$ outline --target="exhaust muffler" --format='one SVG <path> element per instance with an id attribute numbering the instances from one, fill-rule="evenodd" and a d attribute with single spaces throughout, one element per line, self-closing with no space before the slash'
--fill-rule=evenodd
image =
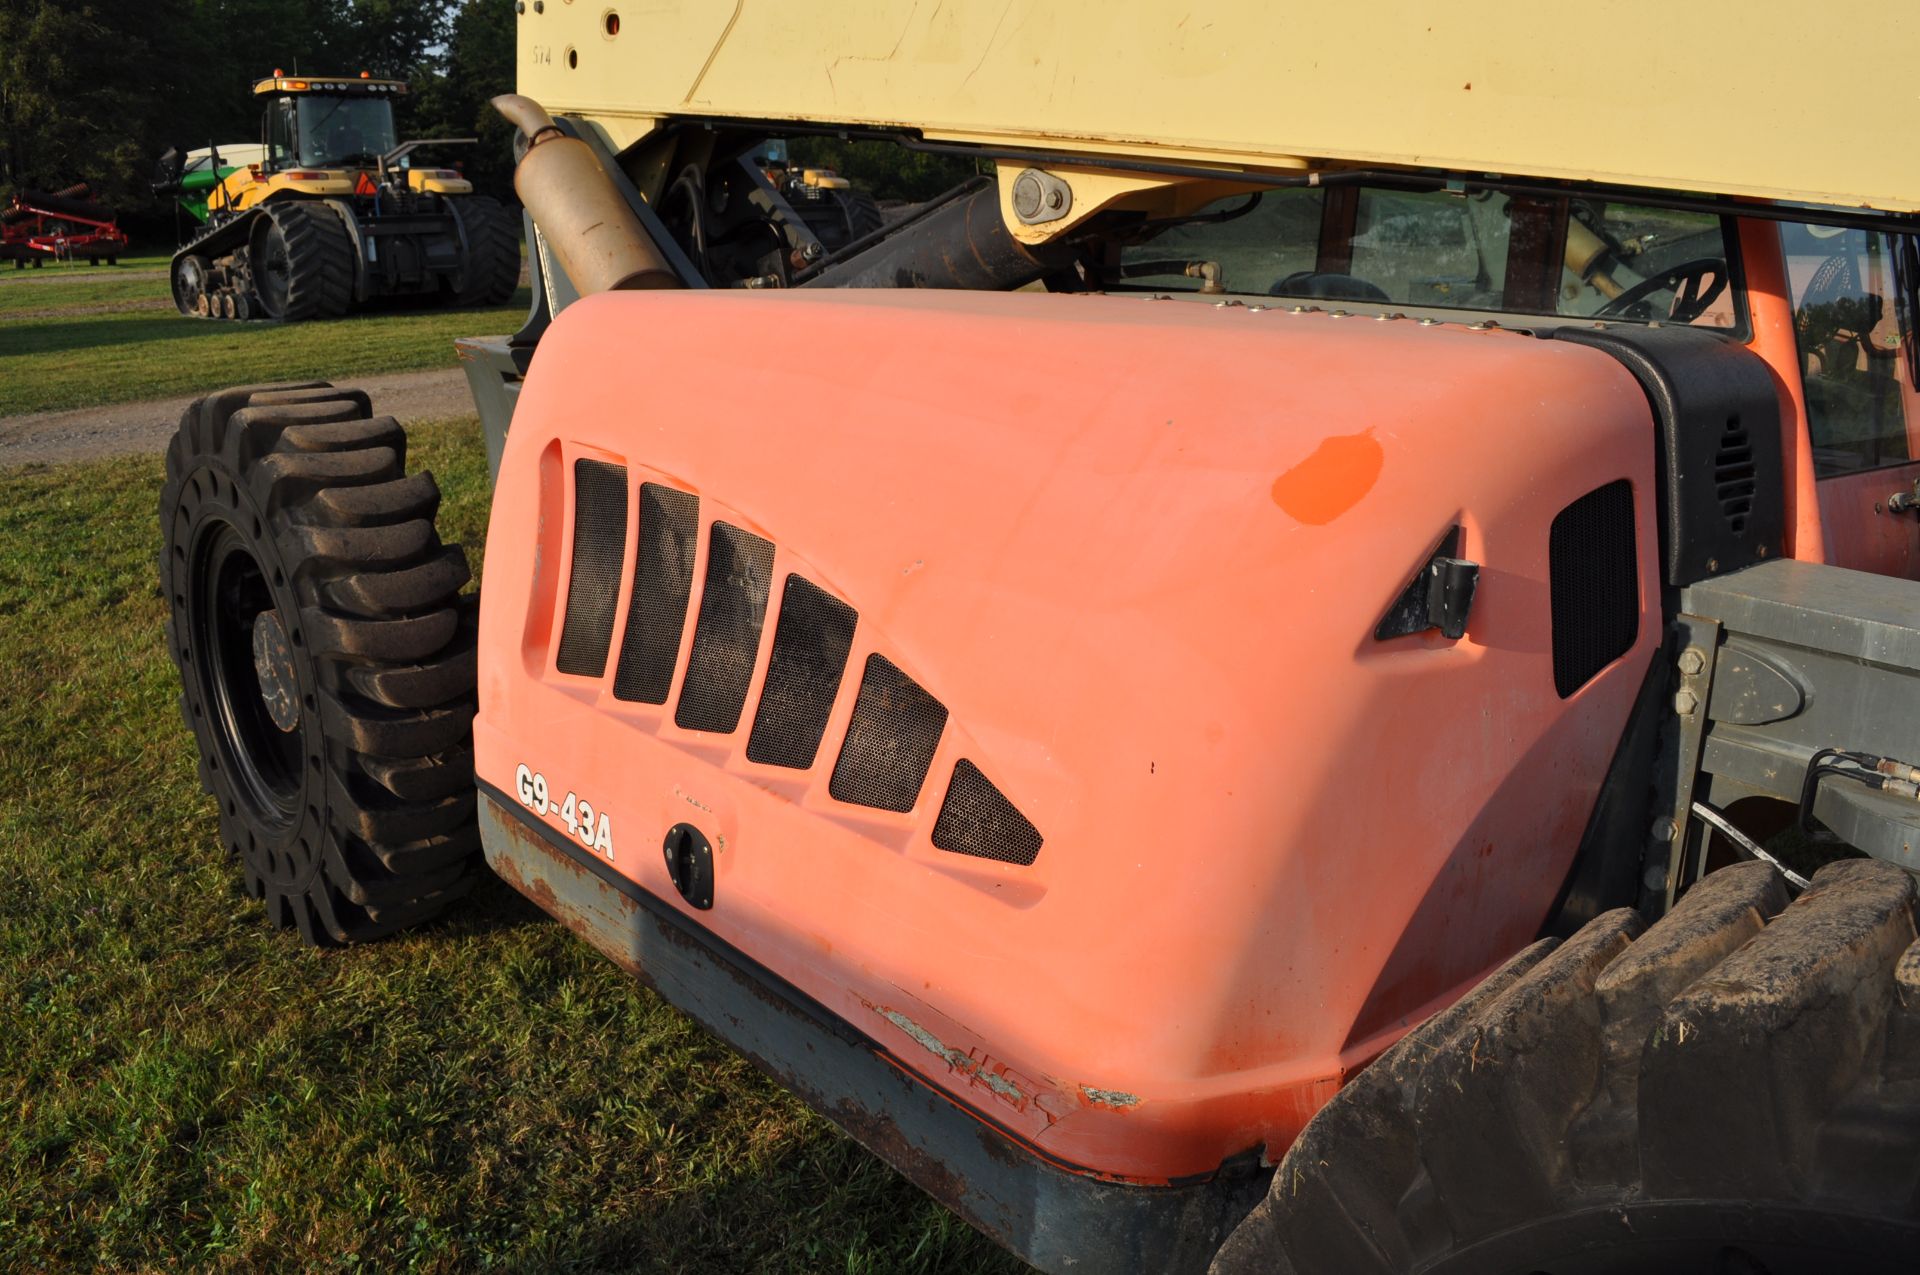
<path id="1" fill-rule="evenodd" d="M 514 173 L 514 188 L 577 291 L 583 296 L 603 291 L 677 288 L 685 286 L 622 196 L 587 143 L 563 133 L 542 106 L 526 96 L 514 94 L 492 98 L 491 104 L 529 140 Z"/>

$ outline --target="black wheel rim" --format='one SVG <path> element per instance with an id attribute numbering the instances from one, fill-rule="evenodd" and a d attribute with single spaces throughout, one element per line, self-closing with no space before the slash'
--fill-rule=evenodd
<path id="1" fill-rule="evenodd" d="M 291 829 L 300 816 L 302 791 L 302 728 L 286 733 L 275 727 L 264 700 L 254 662 L 253 642 L 255 618 L 276 606 L 268 580 L 247 539 L 231 524 L 220 520 L 206 525 L 194 556 L 193 589 L 189 596 L 190 643 L 207 699 L 206 709 L 219 766 L 227 771 L 236 800 L 245 802 L 254 821 L 270 830 Z"/>

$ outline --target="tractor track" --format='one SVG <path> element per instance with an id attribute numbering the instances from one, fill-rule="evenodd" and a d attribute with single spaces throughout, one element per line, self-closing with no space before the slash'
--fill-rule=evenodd
<path id="1" fill-rule="evenodd" d="M 179 422 L 182 411 L 198 396 L 188 396 L 0 417 L 0 469 L 64 463 L 126 455 L 163 453 Z M 404 423 L 466 415 L 473 410 L 464 374 L 458 367 L 410 372 L 401 372 L 337 381 L 341 389 L 364 389 L 380 403 L 383 411 Z"/>

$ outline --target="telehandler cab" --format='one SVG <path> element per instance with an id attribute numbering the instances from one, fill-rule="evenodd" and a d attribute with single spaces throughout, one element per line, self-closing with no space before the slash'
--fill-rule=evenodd
<path id="1" fill-rule="evenodd" d="M 1367 12 L 1287 5 L 879 4 L 814 12 L 690 3 L 634 10 L 550 2 L 519 9 L 518 189 L 531 217 L 536 303 L 520 333 L 461 342 L 496 477 L 483 590 L 435 532 L 432 476 L 406 473 L 404 433 L 359 393 L 310 382 L 210 393 L 183 416 L 161 505 L 168 638 L 223 837 L 273 921 L 316 943 L 365 941 L 428 918 L 490 867 L 986 1233 L 1046 1271 L 1388 1272 L 1911 1271 L 1920 1265 L 1920 513 L 1920 155 L 1873 122 L 1905 119 L 1920 22 L 1881 14 L 1871 39 L 1785 3 L 1572 9 L 1503 0 L 1457 9 L 1388 0 Z M 993 171 L 825 249 L 760 165 L 769 141 L 820 132 L 964 158 Z M 1793 51 L 1791 94 L 1740 77 Z"/>

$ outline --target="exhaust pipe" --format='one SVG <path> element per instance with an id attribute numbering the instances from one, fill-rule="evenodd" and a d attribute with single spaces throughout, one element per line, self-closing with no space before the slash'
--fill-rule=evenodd
<path id="1" fill-rule="evenodd" d="M 561 131 L 544 108 L 526 96 L 514 94 L 492 98 L 491 105 L 528 139 L 527 149 L 516 167 L 513 187 L 581 296 L 603 291 L 678 288 L 684 286 L 612 182 L 589 146 Z"/>

